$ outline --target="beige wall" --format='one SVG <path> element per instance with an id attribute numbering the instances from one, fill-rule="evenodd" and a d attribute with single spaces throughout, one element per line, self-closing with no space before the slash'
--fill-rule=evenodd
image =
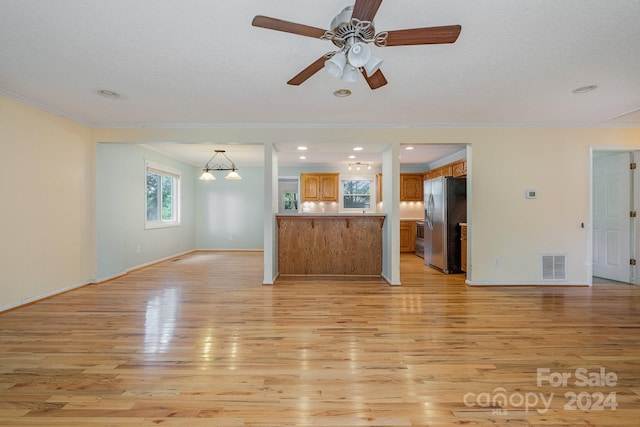
<path id="1" fill-rule="evenodd" d="M 94 187 L 94 146 L 91 142 L 89 129 L 68 120 L 4 97 L 0 97 L 0 309 L 27 302 L 33 297 L 46 295 L 90 282 L 95 276 L 95 215 L 93 191 Z"/>
<path id="2" fill-rule="evenodd" d="M 236 129 L 226 128 L 194 129 L 91 129 L 0 95 L 0 192 L 2 199 L 0 224 L 0 310 L 43 296 L 92 281 L 96 276 L 95 205 L 95 142 L 155 142 L 162 141 L 195 142 L 239 140 L 257 143 L 285 141 L 307 138 L 356 138 L 362 141 L 398 143 L 410 142 L 470 144 L 471 209 L 470 230 L 471 266 L 470 282 L 478 284 L 539 283 L 538 253 L 567 253 L 569 284 L 588 284 L 589 244 L 590 228 L 580 229 L 580 222 L 588 223 L 590 212 L 590 149 L 595 148 L 622 148 L 640 151 L 640 128 L 462 128 L 364 129 L 296 128 Z M 537 189 L 538 199 L 528 201 L 524 196 L 525 189 Z M 501 260 L 500 266 L 493 266 L 495 257 Z"/>
<path id="3" fill-rule="evenodd" d="M 147 142 L 155 140 L 195 142 L 211 140 L 242 140 L 256 143 L 316 139 L 330 140 L 355 138 L 359 141 L 398 143 L 470 144 L 471 207 L 470 232 L 471 263 L 469 281 L 473 284 L 540 284 L 539 255 L 545 253 L 567 253 L 568 284 L 589 284 L 590 244 L 590 153 L 592 148 L 625 148 L 631 150 L 640 149 L 640 128 L 498 128 L 480 127 L 475 128 L 349 129 L 314 128 L 226 129 L 97 129 L 94 137 L 102 141 L 128 141 Z M 538 191 L 538 199 L 526 200 L 524 193 L 528 188 Z M 494 265 L 495 258 L 499 258 L 499 266 Z M 585 223 L 587 228 L 581 228 L 580 223 Z"/>

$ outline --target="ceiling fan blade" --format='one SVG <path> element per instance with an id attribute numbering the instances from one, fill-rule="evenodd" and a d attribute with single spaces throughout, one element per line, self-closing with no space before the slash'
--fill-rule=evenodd
<path id="1" fill-rule="evenodd" d="M 368 84 L 371 89 L 374 90 L 383 86 L 387 84 L 387 81 L 380 69 L 378 70 L 371 76 L 367 76 L 366 72 L 362 72 L 362 73 Z"/>
<path id="2" fill-rule="evenodd" d="M 253 26 L 285 32 L 315 38 L 320 38 L 325 35 L 326 30 L 315 27 L 305 25 L 259 15 L 258 15 L 253 18 L 252 24 Z"/>
<path id="3" fill-rule="evenodd" d="M 374 18 L 383 0 L 356 0 L 352 14 L 352 18 L 355 18 L 361 21 L 373 21 Z"/>
<path id="4" fill-rule="evenodd" d="M 324 67 L 325 61 L 333 56 L 335 52 L 331 52 L 324 55 L 318 59 L 295 76 L 286 83 L 292 85 L 300 85 Z"/>
<path id="5" fill-rule="evenodd" d="M 453 25 L 449 26 L 430 27 L 389 31 L 385 46 L 417 45 L 428 44 L 437 44 L 454 43 L 457 39 L 461 31 L 461 25 Z"/>

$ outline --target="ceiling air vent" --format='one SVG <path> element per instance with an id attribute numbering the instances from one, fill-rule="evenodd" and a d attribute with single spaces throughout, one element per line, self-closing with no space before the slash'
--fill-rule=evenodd
<path id="1" fill-rule="evenodd" d="M 542 281 L 566 281 L 566 254 L 541 254 L 540 257 Z"/>

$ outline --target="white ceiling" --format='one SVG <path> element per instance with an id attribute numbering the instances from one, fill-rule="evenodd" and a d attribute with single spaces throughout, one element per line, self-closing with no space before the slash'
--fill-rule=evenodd
<path id="1" fill-rule="evenodd" d="M 390 84 L 371 92 L 364 79 L 347 85 L 322 70 L 300 86 L 289 86 L 285 82 L 325 53 L 334 50 L 330 42 L 251 26 L 252 17 L 259 14 L 327 29 L 332 18 L 354 0 L 241 0 L 235 1 L 185 0 L 0 0 L 0 92 L 88 125 L 103 127 L 117 126 L 246 127 L 352 127 L 497 126 L 636 126 L 640 125 L 640 0 L 422 0 L 384 1 L 375 18 L 376 31 L 457 24 L 463 29 L 455 44 L 417 46 L 373 47 L 375 55 L 385 60 L 382 69 Z M 331 144 L 311 137 L 304 142 L 318 156 L 313 162 L 344 160 L 350 148 L 339 142 Z M 163 144 L 160 148 L 200 165 L 212 155 L 212 146 L 192 144 Z M 281 143 L 282 157 L 296 159 L 295 143 Z M 95 94 L 102 88 L 120 93 L 119 99 L 109 99 Z M 599 85 L 596 91 L 578 95 L 571 90 L 586 85 Z M 336 98 L 331 93 L 346 86 L 354 93 L 348 98 Z M 248 141 L 226 141 L 239 157 L 241 145 Z M 242 148 L 260 155 L 263 147 L 253 145 Z M 368 149 L 372 154 L 381 149 L 372 145 Z"/>

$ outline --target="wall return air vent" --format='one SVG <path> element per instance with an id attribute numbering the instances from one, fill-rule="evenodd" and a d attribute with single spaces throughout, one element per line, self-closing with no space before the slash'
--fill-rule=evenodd
<path id="1" fill-rule="evenodd" d="M 566 272 L 566 254 L 540 254 L 540 268 L 542 281 L 549 282 L 567 281 Z"/>

